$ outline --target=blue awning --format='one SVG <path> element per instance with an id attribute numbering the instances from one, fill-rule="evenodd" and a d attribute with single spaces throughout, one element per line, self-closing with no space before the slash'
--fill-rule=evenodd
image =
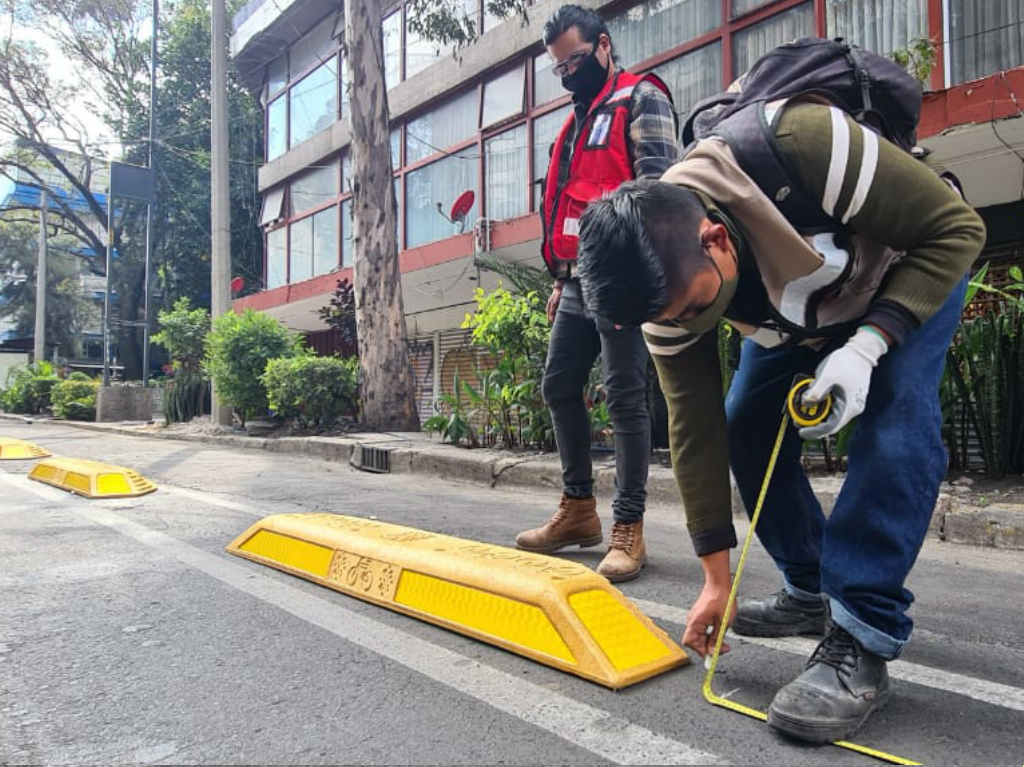
<path id="1" fill-rule="evenodd" d="M 15 207 L 41 208 L 42 191 L 38 187 L 24 183 L 7 181 L 9 182 L 0 186 L 0 210 Z M 77 190 L 47 189 L 47 209 L 59 214 L 62 209 L 57 200 L 76 213 L 93 213 L 85 197 Z M 90 195 L 105 213 L 107 195 L 94 192 Z"/>

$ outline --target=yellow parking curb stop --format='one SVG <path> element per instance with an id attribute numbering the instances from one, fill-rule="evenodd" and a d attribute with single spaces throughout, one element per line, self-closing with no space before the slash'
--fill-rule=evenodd
<path id="1" fill-rule="evenodd" d="M 89 460 L 66 458 L 51 458 L 42 461 L 35 466 L 29 474 L 29 478 L 41 482 L 90 498 L 113 498 L 141 496 L 155 491 L 157 486 L 133 470 L 122 467 Z"/>
<path id="2" fill-rule="evenodd" d="M 0 460 L 20 460 L 35 459 L 48 457 L 52 454 L 45 449 L 37 445 L 23 440 L 12 438 L 0 437 Z"/>
<path id="3" fill-rule="evenodd" d="M 322 512 L 270 515 L 250 527 L 227 546 L 228 552 L 284 571 L 338 591 L 472 637 L 614 689 L 623 688 L 689 662 L 685 652 L 601 576 L 575 562 L 377 521 Z"/>

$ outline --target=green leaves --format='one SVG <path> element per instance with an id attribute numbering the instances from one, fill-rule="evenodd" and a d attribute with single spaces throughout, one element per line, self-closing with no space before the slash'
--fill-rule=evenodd
<path id="1" fill-rule="evenodd" d="M 1009 268 L 1008 275 L 1014 282 L 1001 289 L 986 283 L 990 266 L 986 263 L 970 281 L 967 296 L 972 300 L 980 291 L 996 297 L 998 304 L 963 322 L 949 351 L 946 372 L 942 387 L 947 434 L 954 433 L 953 413 L 962 413 L 979 445 L 987 474 L 993 478 L 1024 472 L 1024 300 L 1021 267 L 1014 265 Z M 954 434 L 951 449 L 960 463 L 966 463 L 967 435 L 962 426 L 958 440 Z"/>
<path id="2" fill-rule="evenodd" d="M 151 337 L 153 343 L 165 348 L 177 368 L 190 373 L 198 371 L 203 360 L 205 339 L 210 329 L 210 316 L 208 310 L 201 308 L 192 309 L 189 297 L 181 297 L 176 301 L 172 310 L 160 312 L 158 318 L 162 330 Z"/>
<path id="3" fill-rule="evenodd" d="M 295 357 L 272 359 L 267 364 L 261 379 L 266 388 L 270 408 L 280 417 L 295 420 L 300 427 L 329 427 L 341 416 L 357 416 L 359 403 L 359 363 L 357 358 L 317 357 L 303 355 Z"/>
<path id="4" fill-rule="evenodd" d="M 293 357 L 303 353 L 301 337 L 269 315 L 248 309 L 242 314 L 228 313 L 216 319 L 206 339 L 205 369 L 213 380 L 215 390 L 220 401 L 233 408 L 243 424 L 248 417 L 264 414 L 268 407 L 267 393 L 262 378 L 269 360 L 284 357 Z"/>
<path id="5" fill-rule="evenodd" d="M 96 397 L 99 382 L 94 380 L 67 379 L 56 384 L 51 389 L 51 400 L 54 417 L 61 419 L 95 421 Z"/>

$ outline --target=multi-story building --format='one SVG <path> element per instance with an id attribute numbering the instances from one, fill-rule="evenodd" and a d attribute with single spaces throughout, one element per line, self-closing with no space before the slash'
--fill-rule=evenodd
<path id="1" fill-rule="evenodd" d="M 482 251 L 540 266 L 539 184 L 546 172 L 549 147 L 570 106 L 540 41 L 543 24 L 561 0 L 533 3 L 527 25 L 519 18 L 500 20 L 483 13 L 483 0 L 464 0 L 482 35 L 456 58 L 411 32 L 403 2 L 390 3 L 381 21 L 388 94 L 404 303 L 425 412 L 438 390 L 431 371 L 446 369 L 445 356 L 464 341 L 458 327 L 471 306 L 474 287 L 495 285 L 495 277 L 477 269 L 474 254 Z M 919 135 L 934 161 L 956 172 L 990 228 L 987 258 L 1020 259 L 1024 245 L 1024 13 L 1016 0 L 582 0 L 606 16 L 619 63 L 635 71 L 656 70 L 670 86 L 681 116 L 698 100 L 723 88 L 773 46 L 800 36 L 840 36 L 883 55 L 914 48 L 914 40 L 931 40 L 935 63 L 929 76 Z M 326 304 L 339 276 L 351 278 L 350 169 L 348 108 L 340 41 L 343 23 L 338 0 L 252 0 L 235 18 L 230 50 L 242 80 L 259 94 L 265 109 L 265 163 L 258 178 L 266 243 L 263 290 L 235 302 L 274 314 L 291 327 L 309 333 L 315 346 L 324 327 L 315 310 Z M 476 193 L 463 233 L 441 215 L 467 189 Z"/>

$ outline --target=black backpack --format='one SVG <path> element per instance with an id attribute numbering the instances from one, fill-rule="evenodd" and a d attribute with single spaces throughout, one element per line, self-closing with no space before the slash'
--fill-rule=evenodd
<path id="1" fill-rule="evenodd" d="M 814 96 L 828 101 L 908 152 L 914 148 L 922 101 L 922 85 L 893 61 L 837 39 L 804 38 L 777 47 L 760 58 L 729 90 L 698 102 L 687 117 L 681 133 L 684 155 L 695 141 L 713 134 L 722 138 L 729 144 L 741 166 L 795 226 L 809 228 L 821 225 L 824 214 L 819 204 L 812 203 L 790 179 L 790 174 L 774 150 L 774 136 L 759 116 L 759 104 L 800 96 Z"/>

